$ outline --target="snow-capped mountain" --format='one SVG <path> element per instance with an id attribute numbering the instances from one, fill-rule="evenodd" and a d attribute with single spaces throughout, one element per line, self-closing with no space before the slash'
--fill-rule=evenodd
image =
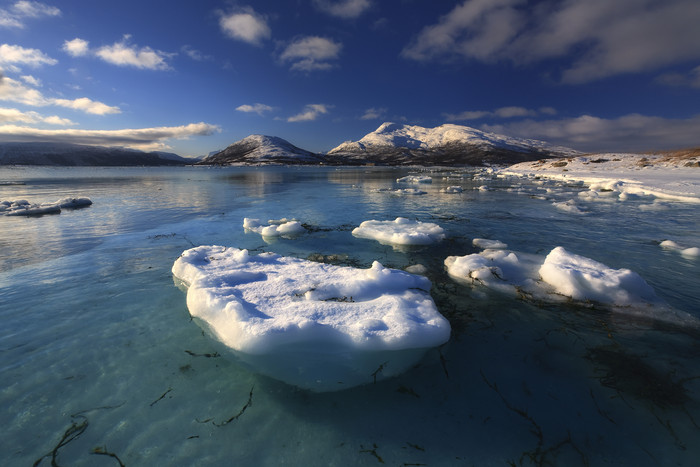
<path id="1" fill-rule="evenodd" d="M 232 144 L 223 150 L 205 158 L 197 164 L 206 165 L 220 165 L 295 164 L 317 164 L 323 161 L 323 157 L 295 146 L 282 138 L 263 135 L 251 135 Z"/>
<path id="2" fill-rule="evenodd" d="M 512 163 L 551 157 L 571 156 L 579 153 L 569 148 L 550 145 L 544 141 L 516 138 L 485 132 L 466 126 L 447 124 L 432 128 L 387 122 L 358 141 L 347 141 L 327 153 L 327 162 L 342 161 L 342 163 L 375 163 L 391 165 L 415 164 L 420 165 L 481 165 L 485 163 Z"/>
<path id="3" fill-rule="evenodd" d="M 30 165 L 53 166 L 146 166 L 179 165 L 190 164 L 194 162 L 171 153 L 159 152 L 145 152 L 127 148 L 94 146 L 65 143 L 31 142 L 13 142 L 9 143 L 0 143 L 0 165 Z"/>

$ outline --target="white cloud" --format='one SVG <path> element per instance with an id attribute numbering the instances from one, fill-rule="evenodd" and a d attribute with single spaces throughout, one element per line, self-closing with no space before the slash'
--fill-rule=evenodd
<path id="1" fill-rule="evenodd" d="M 228 36 L 233 39 L 240 40 L 256 46 L 262 45 L 263 41 L 271 37 L 271 31 L 268 25 L 265 17 L 257 13 L 251 7 L 247 7 L 240 10 L 227 14 L 221 13 L 219 23 L 221 30 Z"/>
<path id="2" fill-rule="evenodd" d="M 165 61 L 173 55 L 162 51 L 154 50 L 149 47 L 138 47 L 127 43 L 130 38 L 130 35 L 125 35 L 122 41 L 113 44 L 108 46 L 103 46 L 99 48 L 94 52 L 96 56 L 111 64 L 119 66 L 130 66 L 142 69 L 159 70 L 167 70 L 171 68 Z"/>
<path id="3" fill-rule="evenodd" d="M 551 143 L 559 144 L 583 151 L 643 151 L 689 147 L 697 147 L 700 143 L 700 115 L 685 119 L 673 119 L 635 114 L 629 114 L 613 119 L 608 119 L 587 115 L 557 120 L 538 121 L 528 120 L 499 125 L 482 125 L 482 130 L 519 137 L 543 139 Z"/>
<path id="4" fill-rule="evenodd" d="M 39 87 L 41 86 L 41 80 L 31 75 L 24 75 L 20 77 L 24 82 L 32 86 Z"/>
<path id="5" fill-rule="evenodd" d="M 680 72 L 667 73 L 660 75 L 656 80 L 658 83 L 670 86 L 682 86 L 687 87 L 700 88 L 700 65 L 687 73 L 678 73 Z"/>
<path id="6" fill-rule="evenodd" d="M 23 112 L 14 108 L 4 108 L 0 107 L 0 123 L 8 123 L 12 122 L 27 123 L 44 123 L 63 126 L 74 125 L 75 123 L 68 119 L 62 118 L 54 115 L 46 117 L 36 112 L 31 111 L 29 112 Z"/>
<path id="7" fill-rule="evenodd" d="M 35 89 L 28 87 L 20 82 L 7 77 L 0 77 L 0 101 L 7 101 L 35 107 L 41 107 L 54 105 L 81 111 L 91 114 L 97 115 L 114 114 L 122 112 L 118 107 L 109 106 L 103 103 L 92 100 L 86 97 L 70 100 L 45 97 L 41 92 Z"/>
<path id="8" fill-rule="evenodd" d="M 26 48 L 16 45 L 0 44 L 0 65 L 26 65 L 35 68 L 44 65 L 55 65 L 58 61 L 48 56 L 38 49 Z"/>
<path id="9" fill-rule="evenodd" d="M 305 106 L 302 112 L 287 119 L 288 122 L 293 122 L 312 121 L 317 119 L 320 115 L 328 113 L 329 110 L 332 106 L 321 104 L 310 104 Z"/>
<path id="10" fill-rule="evenodd" d="M 333 16 L 348 19 L 353 19 L 358 17 L 371 6 L 371 2 L 368 0 L 314 0 L 314 4 L 321 10 Z"/>
<path id="11" fill-rule="evenodd" d="M 465 111 L 455 114 L 446 113 L 442 115 L 449 121 L 474 120 L 482 119 L 488 117 L 506 118 L 527 117 L 535 116 L 540 113 L 550 115 L 556 114 L 556 110 L 550 107 L 542 107 L 539 111 L 517 106 L 509 106 L 499 108 L 493 111 Z"/>
<path id="12" fill-rule="evenodd" d="M 70 55 L 75 57 L 87 55 L 89 52 L 89 42 L 85 40 L 78 38 L 73 39 L 65 41 L 61 49 Z"/>
<path id="13" fill-rule="evenodd" d="M 368 108 L 365 112 L 360 118 L 362 120 L 372 120 L 383 119 L 387 112 L 387 108 Z"/>
<path id="14" fill-rule="evenodd" d="M 112 130 L 94 130 L 72 129 L 50 130 L 14 125 L 0 125 L 0 141 L 35 141 L 64 142 L 80 144 L 110 146 L 123 146 L 144 150 L 167 149 L 166 141 L 172 139 L 187 139 L 193 136 L 208 136 L 220 131 L 219 126 L 200 122 L 181 126 Z"/>
<path id="15" fill-rule="evenodd" d="M 404 57 L 421 61 L 460 57 L 470 60 L 492 61 L 507 60 L 517 64 L 526 64 L 552 59 L 563 59 L 566 63 L 561 80 L 570 83 L 583 83 L 623 73 L 644 72 L 670 65 L 700 58 L 700 27 L 700 1 L 690 0 L 555 0 L 544 4 L 526 0 L 467 0 L 443 17 L 435 24 L 424 28 L 412 43 L 401 52 Z"/>
<path id="16" fill-rule="evenodd" d="M 266 112 L 270 112 L 274 109 L 272 107 L 264 104 L 256 103 L 252 105 L 246 104 L 242 105 L 236 108 L 237 111 L 248 113 L 255 113 L 261 116 Z"/>
<path id="17" fill-rule="evenodd" d="M 292 63 L 291 70 L 307 71 L 326 70 L 333 68 L 334 65 L 328 62 L 338 58 L 342 47 L 342 43 L 337 43 L 330 39 L 316 36 L 308 36 L 295 39 L 287 46 L 280 56 L 281 61 Z"/>
<path id="18" fill-rule="evenodd" d="M 8 10 L 0 8 L 0 27 L 14 28 L 23 29 L 25 25 L 23 20 L 29 18 L 38 18 L 44 16 L 59 16 L 61 13 L 60 9 L 38 2 L 22 0 L 12 5 Z"/>
<path id="19" fill-rule="evenodd" d="M 121 113 L 121 110 L 117 107 L 109 106 L 101 102 L 94 101 L 86 97 L 74 99 L 73 100 L 63 99 L 50 99 L 51 104 L 76 110 L 79 110 L 90 114 L 99 115 L 114 114 Z"/>

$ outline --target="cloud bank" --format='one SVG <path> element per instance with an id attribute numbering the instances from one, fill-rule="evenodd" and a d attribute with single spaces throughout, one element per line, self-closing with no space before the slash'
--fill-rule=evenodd
<path id="1" fill-rule="evenodd" d="M 169 127 L 161 127 L 134 129 L 104 130 L 62 129 L 54 130 L 38 129 L 25 126 L 9 125 L 0 125 L 0 141 L 45 142 L 61 142 L 90 145 L 113 146 L 122 146 L 144 150 L 161 150 L 170 148 L 165 141 L 172 139 L 186 139 L 193 136 L 209 136 L 221 130 L 218 126 L 200 122 L 181 126 Z"/>
<path id="2" fill-rule="evenodd" d="M 700 27 L 700 1 L 690 0 L 554 0 L 545 3 L 532 0 L 466 0 L 440 19 L 437 23 L 424 28 L 402 52 L 403 57 L 419 61 L 428 61 L 459 58 L 486 62 L 509 61 L 519 66 L 552 59 L 562 59 L 565 63 L 561 81 L 572 84 L 588 82 L 619 74 L 651 71 L 666 66 L 700 58 Z"/>
<path id="3" fill-rule="evenodd" d="M 571 147 L 578 150 L 591 152 L 602 151 L 644 151 L 683 148 L 697 146 L 700 132 L 700 115 L 685 119 L 673 119 L 635 114 L 629 114 L 613 119 L 602 118 L 588 115 L 571 118 L 541 121 L 527 120 L 497 125 L 484 125 L 480 127 L 482 130 L 520 137 L 542 139 L 552 143 Z"/>

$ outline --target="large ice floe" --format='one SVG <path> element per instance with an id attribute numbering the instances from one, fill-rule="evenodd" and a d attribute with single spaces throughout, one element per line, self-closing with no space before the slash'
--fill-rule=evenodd
<path id="1" fill-rule="evenodd" d="M 638 274 L 628 269 L 614 269 L 589 258 L 571 253 L 562 247 L 556 247 L 545 257 L 499 249 L 487 249 L 481 252 L 464 256 L 450 256 L 444 261 L 448 274 L 459 281 L 482 285 L 501 292 L 542 301 L 559 302 L 565 301 L 586 306 L 601 306 L 619 312 L 671 322 L 692 322 L 698 325 L 697 320 L 684 313 L 672 310 Z"/>
<path id="2" fill-rule="evenodd" d="M 174 262 L 172 273 L 187 286 L 187 304 L 190 314 L 205 326 L 214 337 L 234 352 L 237 357 L 255 371 L 296 386 L 314 391 L 335 391 L 371 382 L 401 373 L 419 361 L 428 349 L 445 343 L 450 337 L 450 324 L 438 311 L 429 293 L 431 283 L 427 278 L 384 267 L 376 261 L 369 270 L 337 266 L 267 253 L 251 256 L 247 250 L 220 246 L 200 246 L 186 251 Z"/>
<path id="3" fill-rule="evenodd" d="M 363 221 L 360 225 L 352 231 L 352 235 L 362 238 L 373 239 L 383 243 L 398 245 L 425 245 L 439 242 L 445 238 L 444 230 L 437 224 L 411 220 L 402 217 L 398 217 L 392 221 L 385 221 L 371 220 Z"/>

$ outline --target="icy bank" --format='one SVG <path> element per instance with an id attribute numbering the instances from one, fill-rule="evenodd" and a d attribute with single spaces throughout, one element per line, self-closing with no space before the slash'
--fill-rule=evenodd
<path id="1" fill-rule="evenodd" d="M 263 225 L 259 219 L 245 218 L 243 224 L 244 228 L 255 232 L 265 237 L 276 237 L 288 235 L 297 235 L 306 231 L 300 222 L 294 220 L 290 221 L 284 219 L 280 221 L 268 221 L 268 225 Z"/>
<path id="2" fill-rule="evenodd" d="M 517 164 L 500 171 L 500 175 L 548 178 L 569 182 L 576 181 L 583 182 L 590 187 L 590 197 L 594 199 L 597 195 L 614 196 L 623 201 L 632 196 L 647 196 L 684 202 L 700 203 L 700 156 L 679 152 L 672 154 L 643 155 L 639 154 L 600 154 L 562 159 L 551 159 Z"/>
<path id="3" fill-rule="evenodd" d="M 426 223 L 415 220 L 410 220 L 402 217 L 398 217 L 393 221 L 384 221 L 370 220 L 362 222 L 359 226 L 352 231 L 352 235 L 362 238 L 373 239 L 383 243 L 399 245 L 425 245 L 439 242 L 445 238 L 444 230 L 436 224 L 432 223 Z"/>
<path id="4" fill-rule="evenodd" d="M 427 278 L 387 268 L 376 262 L 368 269 L 341 267 L 267 253 L 251 257 L 247 250 L 217 246 L 201 246 L 185 251 L 172 267 L 173 274 L 188 286 L 187 305 L 191 315 L 205 323 L 213 336 L 235 352 L 237 356 L 256 371 L 299 387 L 317 391 L 340 390 L 399 374 L 417 362 L 429 348 L 441 345 L 449 339 L 450 325 L 438 311 L 428 292 L 431 285 Z"/>
<path id="5" fill-rule="evenodd" d="M 480 253 L 446 258 L 445 265 L 449 275 L 458 280 L 482 285 L 509 294 L 530 297 L 534 299 L 554 302 L 567 301 L 585 305 L 595 304 L 608 307 L 616 311 L 672 322 L 694 322 L 697 326 L 697 320 L 686 314 L 672 310 L 638 274 L 628 269 L 614 269 L 592 259 L 568 252 L 562 247 L 556 247 L 545 257 L 504 250 L 488 249 Z"/>

